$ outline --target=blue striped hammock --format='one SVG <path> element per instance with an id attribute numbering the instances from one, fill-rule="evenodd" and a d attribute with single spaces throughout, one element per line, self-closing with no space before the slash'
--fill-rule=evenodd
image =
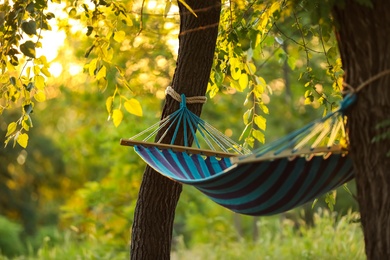
<path id="1" fill-rule="evenodd" d="M 180 183 L 192 185 L 218 204 L 240 214 L 256 216 L 272 215 L 284 212 L 304 204 L 346 183 L 354 178 L 352 165 L 346 150 L 341 147 L 335 140 L 339 139 L 341 135 L 345 137 L 343 112 L 354 100 L 355 96 L 347 96 L 341 104 L 339 109 L 278 140 L 251 152 L 244 149 L 187 109 L 184 95 L 182 96 L 181 107 L 175 112 L 131 139 L 122 139 L 120 144 L 133 146 L 137 154 L 151 167 L 164 176 Z M 174 145 L 174 141 L 179 131 L 184 131 L 185 141 L 190 133 L 194 138 L 194 143 L 197 148 L 187 147 L 189 143 L 185 142 L 185 146 Z M 146 142 L 152 137 L 163 127 L 167 129 L 157 143 Z M 169 131 L 174 132 L 171 144 L 163 144 L 159 143 Z M 136 141 L 139 137 L 148 134 L 143 141 Z M 207 145 L 209 149 L 200 149 L 203 144 Z"/>

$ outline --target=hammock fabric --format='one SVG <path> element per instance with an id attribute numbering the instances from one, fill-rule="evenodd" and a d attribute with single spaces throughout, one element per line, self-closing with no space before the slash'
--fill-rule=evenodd
<path id="1" fill-rule="evenodd" d="M 244 151 L 241 155 L 227 153 L 229 148 L 222 146 L 225 144 L 236 153 L 242 153 L 243 149 L 213 128 L 209 130 L 208 124 L 186 108 L 184 95 L 182 97 L 182 105 L 180 109 L 160 123 L 157 129 L 170 125 L 176 124 L 174 139 L 180 126 L 187 125 L 184 129 L 195 136 L 196 129 L 211 148 L 210 138 L 222 148 L 222 152 L 169 145 L 162 145 L 155 143 L 140 142 L 129 139 L 120 141 L 124 145 L 133 145 L 137 154 L 151 167 L 162 175 L 180 183 L 192 185 L 218 204 L 240 214 L 256 216 L 271 215 L 283 212 L 304 204 L 328 192 L 353 179 L 354 175 L 351 162 L 345 150 L 332 144 L 343 128 L 342 113 L 354 100 L 354 96 L 345 99 L 338 110 L 329 114 L 324 118 L 317 120 L 285 137 L 248 154 Z M 311 140 L 315 145 L 326 143 L 325 147 L 317 148 L 313 145 L 307 149 L 302 148 Z M 199 139 L 195 137 L 194 143 L 199 146 Z"/>

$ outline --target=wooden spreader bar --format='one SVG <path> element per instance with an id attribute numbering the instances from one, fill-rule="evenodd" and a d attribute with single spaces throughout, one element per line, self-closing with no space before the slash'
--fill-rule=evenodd
<path id="1" fill-rule="evenodd" d="M 228 153 L 217 151 L 200 149 L 191 147 L 187 147 L 183 146 L 166 144 L 158 143 L 147 142 L 143 141 L 139 141 L 128 139 L 121 139 L 120 144 L 126 146 L 133 146 L 138 145 L 146 147 L 152 147 L 150 146 L 156 147 L 160 149 L 172 149 L 173 151 L 182 152 L 186 152 L 192 154 L 199 154 L 207 156 L 216 156 L 222 158 L 239 156 L 238 154 Z"/>
<path id="2" fill-rule="evenodd" d="M 134 146 L 138 145 L 146 147 L 156 147 L 160 149 L 171 149 L 178 152 L 186 152 L 192 154 L 199 154 L 207 156 L 216 156 L 221 158 L 232 157 L 232 163 L 248 163 L 262 161 L 273 160 L 283 158 L 292 158 L 298 156 L 303 156 L 324 154 L 324 155 L 332 153 L 342 153 L 347 151 L 340 146 L 336 145 L 330 147 L 306 148 L 300 149 L 294 153 L 290 150 L 283 151 L 279 154 L 275 155 L 272 151 L 260 157 L 258 157 L 254 154 L 247 155 L 246 159 L 240 158 L 234 158 L 242 155 L 217 151 L 201 149 L 191 147 L 187 147 L 178 145 L 174 145 L 133 140 L 129 139 L 121 139 L 120 144 L 126 146 Z"/>

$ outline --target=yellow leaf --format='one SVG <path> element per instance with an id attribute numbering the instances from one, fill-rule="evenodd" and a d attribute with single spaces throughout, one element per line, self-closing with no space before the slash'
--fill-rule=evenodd
<path id="1" fill-rule="evenodd" d="M 22 120 L 22 125 L 23 129 L 26 129 L 24 130 L 29 131 L 30 127 L 30 126 L 27 122 L 29 121 L 25 120 L 23 122 Z"/>
<path id="2" fill-rule="evenodd" d="M 118 127 L 121 122 L 123 118 L 123 114 L 121 110 L 117 109 L 114 109 L 112 115 L 113 122 L 116 128 L 117 127 Z"/>
<path id="3" fill-rule="evenodd" d="M 34 99 L 39 102 L 42 102 L 46 100 L 46 96 L 44 92 L 40 90 L 38 90 L 34 95 Z"/>
<path id="4" fill-rule="evenodd" d="M 230 86 L 235 89 L 238 90 L 240 90 L 240 86 L 234 79 L 233 81 L 230 77 Z"/>
<path id="5" fill-rule="evenodd" d="M 238 91 L 242 92 L 245 88 L 247 88 L 249 80 L 248 82 L 248 75 L 246 74 L 241 74 L 240 78 L 239 79 L 240 90 Z"/>
<path id="6" fill-rule="evenodd" d="M 269 110 L 267 106 L 262 103 L 260 103 L 259 106 L 262 111 L 266 114 L 269 114 Z"/>
<path id="7" fill-rule="evenodd" d="M 252 75 L 255 74 L 256 70 L 256 68 L 255 64 L 251 63 L 247 63 L 247 66 L 245 66 L 245 71 L 246 69 L 247 73 Z"/>
<path id="8" fill-rule="evenodd" d="M 266 128 L 266 120 L 263 116 L 257 115 L 256 115 L 254 119 L 254 122 L 259 129 L 264 131 Z"/>
<path id="9" fill-rule="evenodd" d="M 98 80 L 102 78 L 106 77 L 106 67 L 103 65 L 100 69 L 96 76 L 97 81 Z"/>
<path id="10" fill-rule="evenodd" d="M 280 3 L 276 1 L 271 5 L 271 6 L 268 11 L 271 15 L 272 14 L 277 10 L 280 8 Z"/>
<path id="11" fill-rule="evenodd" d="M 48 69 L 47 67 L 43 67 L 42 66 L 41 71 L 46 77 L 50 77 L 51 75 L 51 74 Z"/>
<path id="12" fill-rule="evenodd" d="M 143 114 L 142 108 L 140 102 L 137 100 L 133 98 L 128 100 L 127 100 L 124 104 L 125 109 L 130 113 L 135 115 L 138 116 L 142 116 Z"/>
<path id="13" fill-rule="evenodd" d="M 104 61 L 109 62 L 112 60 L 114 52 L 114 49 L 112 48 L 110 48 L 104 51 Z"/>
<path id="14" fill-rule="evenodd" d="M 231 58 L 230 61 L 230 69 L 231 75 L 234 80 L 238 80 L 240 78 L 241 74 L 241 66 L 240 61 L 236 58 Z"/>
<path id="15" fill-rule="evenodd" d="M 106 103 L 106 108 L 109 114 L 111 114 L 112 110 L 113 101 L 113 97 L 111 96 L 107 98 Z"/>
<path id="16" fill-rule="evenodd" d="M 265 142 L 265 138 L 264 134 L 260 131 L 255 129 L 254 131 L 253 129 L 252 136 L 261 143 L 264 143 Z"/>
<path id="17" fill-rule="evenodd" d="M 33 68 L 33 71 L 35 75 L 39 75 L 40 73 L 40 67 L 37 65 L 36 64 Z"/>
<path id="18" fill-rule="evenodd" d="M 243 120 L 245 125 L 248 125 L 249 121 L 249 118 L 251 114 L 252 110 L 253 109 L 248 109 L 243 115 Z"/>
<path id="19" fill-rule="evenodd" d="M 17 139 L 17 143 L 24 148 L 26 148 L 28 143 L 28 135 L 25 133 L 18 135 Z"/>
<path id="20" fill-rule="evenodd" d="M 126 35 L 124 31 L 117 31 L 116 33 L 115 31 L 114 37 L 113 37 L 115 41 L 119 43 L 123 42 L 123 39 L 124 41 Z"/>
<path id="21" fill-rule="evenodd" d="M 186 0 L 179 0 L 179 2 L 185 6 L 195 17 L 198 17 L 191 7 L 184 1 Z"/>
<path id="22" fill-rule="evenodd" d="M 45 85 L 45 80 L 43 76 L 39 75 L 35 76 L 34 77 L 34 83 L 38 90 L 39 89 L 41 90 L 44 89 Z"/>
<path id="23" fill-rule="evenodd" d="M 16 68 L 8 61 L 6 62 L 7 70 L 11 72 L 12 72 L 16 70 Z"/>
<path id="24" fill-rule="evenodd" d="M 88 67 L 90 76 L 94 76 L 95 74 L 95 72 L 97 64 L 97 59 L 92 59 L 94 60 L 90 60 L 92 61 L 90 62 Z"/>
<path id="25" fill-rule="evenodd" d="M 169 12 L 171 8 L 171 1 L 166 1 L 166 4 L 164 12 L 164 17 L 166 17 Z"/>
<path id="26" fill-rule="evenodd" d="M 15 132 L 15 131 L 17 127 L 17 123 L 15 122 L 13 122 L 9 124 L 7 128 L 7 130 L 6 137 L 10 135 L 14 132 Z"/>

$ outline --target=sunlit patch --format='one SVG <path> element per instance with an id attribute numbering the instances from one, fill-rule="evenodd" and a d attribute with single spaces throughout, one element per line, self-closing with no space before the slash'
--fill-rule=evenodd
<path id="1" fill-rule="evenodd" d="M 234 134 L 233 133 L 232 129 L 228 128 L 229 129 L 226 129 L 224 134 L 228 137 L 230 137 Z"/>
<path id="2" fill-rule="evenodd" d="M 281 95 L 283 93 L 285 86 L 285 82 L 284 80 L 279 78 L 279 79 L 272 80 L 269 84 L 274 94 L 279 95 Z"/>
<path id="3" fill-rule="evenodd" d="M 176 26 L 178 26 L 174 23 L 170 22 L 166 22 L 165 24 L 164 22 L 164 29 L 168 30 L 172 29 Z"/>
<path id="4" fill-rule="evenodd" d="M 323 91 L 323 86 L 321 84 L 317 84 L 315 85 L 315 89 L 318 93 L 322 93 Z"/>
<path id="5" fill-rule="evenodd" d="M 160 55 L 161 56 L 156 57 L 156 62 L 158 67 L 163 68 L 165 68 L 166 67 L 168 63 L 165 57 L 164 57 Z"/>
<path id="6" fill-rule="evenodd" d="M 59 77 L 61 74 L 63 70 L 63 66 L 59 62 L 55 62 L 50 65 L 49 71 L 53 77 Z"/>
<path id="7" fill-rule="evenodd" d="M 179 44 L 178 39 L 174 38 L 171 38 L 167 40 L 167 44 L 174 55 L 177 55 L 179 47 Z"/>
<path id="8" fill-rule="evenodd" d="M 158 90 L 155 95 L 156 95 L 156 97 L 157 99 L 162 100 L 165 98 L 165 91 L 161 90 Z"/>
<path id="9" fill-rule="evenodd" d="M 17 159 L 17 161 L 19 165 L 23 165 L 25 163 L 27 156 L 27 152 L 26 150 L 22 150 L 18 156 Z"/>
<path id="10" fill-rule="evenodd" d="M 74 76 L 78 74 L 82 73 L 83 69 L 83 67 L 78 64 L 72 63 L 69 66 L 69 67 L 68 71 L 71 76 Z"/>
<path id="11" fill-rule="evenodd" d="M 261 98 L 263 102 L 265 105 L 269 104 L 270 100 L 270 98 L 268 94 L 264 93 L 261 95 Z"/>
<path id="12" fill-rule="evenodd" d="M 155 9 L 157 6 L 157 2 L 155 1 L 148 1 L 147 6 L 148 9 Z"/>
<path id="13" fill-rule="evenodd" d="M 41 41 L 42 45 L 42 48 L 38 48 L 36 49 L 37 55 L 37 57 L 44 55 L 47 59 L 48 63 L 49 62 L 55 59 L 58 55 L 58 51 L 60 47 L 62 47 L 66 38 L 66 33 L 63 31 L 59 31 L 56 25 L 52 25 L 53 29 L 53 31 L 43 31 L 42 33 L 42 37 Z"/>

